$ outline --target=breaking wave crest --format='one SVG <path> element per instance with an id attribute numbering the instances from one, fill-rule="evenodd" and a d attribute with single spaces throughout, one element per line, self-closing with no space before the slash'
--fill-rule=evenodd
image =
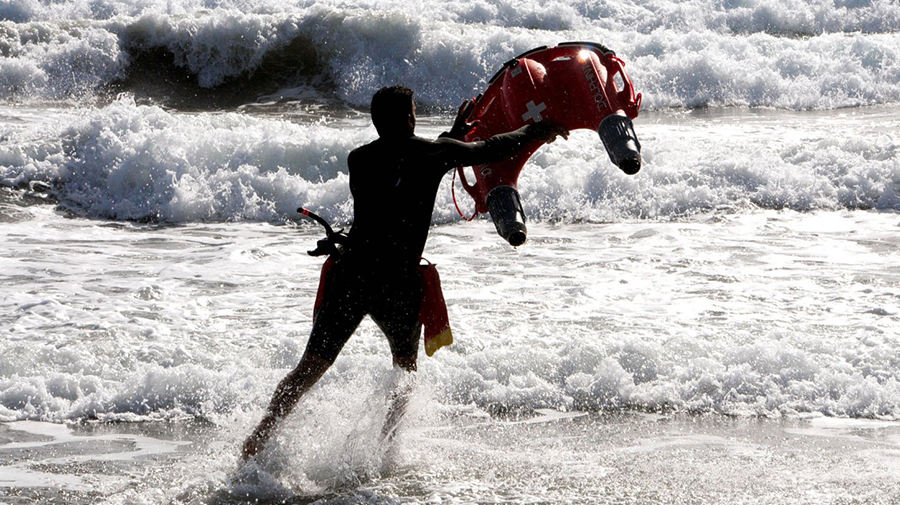
<path id="1" fill-rule="evenodd" d="M 289 9 L 275 2 L 218 2 L 214 8 L 188 1 L 177 3 L 88 2 L 77 0 L 47 4 L 21 0 L 0 5 L 0 90 L 0 99 L 16 101 L 87 100 L 122 90 L 185 109 L 226 107 L 257 101 L 261 96 L 331 100 L 364 108 L 375 88 L 400 82 L 415 88 L 423 105 L 450 107 L 482 90 L 486 81 L 505 61 L 533 47 L 571 40 L 596 40 L 616 50 L 628 63 L 628 69 L 638 89 L 644 93 L 646 110 L 676 107 L 758 106 L 800 110 L 892 103 L 900 100 L 900 42 L 894 34 L 900 29 L 900 7 L 895 2 L 868 0 L 831 2 L 730 1 L 711 6 L 699 1 L 674 4 L 668 1 L 607 3 L 479 2 L 446 4 L 434 1 L 412 13 L 400 2 L 379 3 L 377 10 L 366 2 L 314 3 Z"/>

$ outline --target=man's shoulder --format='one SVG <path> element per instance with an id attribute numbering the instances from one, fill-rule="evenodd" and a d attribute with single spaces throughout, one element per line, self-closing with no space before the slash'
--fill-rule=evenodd
<path id="1" fill-rule="evenodd" d="M 348 156 L 348 168 L 359 167 L 357 166 L 371 164 L 373 160 L 381 159 L 383 150 L 380 146 L 380 142 L 376 140 L 352 149 Z"/>
<path id="2" fill-rule="evenodd" d="M 376 140 L 352 149 L 349 154 L 349 157 L 357 157 L 362 154 L 364 154 L 368 151 L 371 151 L 375 149 L 374 144 L 378 141 Z"/>
<path id="3" fill-rule="evenodd" d="M 351 150 L 349 157 L 354 158 L 365 158 L 369 156 L 386 155 L 414 154 L 415 152 L 432 150 L 441 147 L 443 139 L 434 140 L 413 135 L 415 136 L 398 140 L 387 140 L 380 138 Z"/>
<path id="4" fill-rule="evenodd" d="M 370 160 L 395 157 L 412 158 L 423 155 L 430 155 L 444 151 L 449 145 L 460 144 L 458 141 L 446 138 L 430 139 L 414 135 L 414 136 L 400 140 L 387 140 L 380 138 L 351 150 L 348 159 L 350 164 L 354 164 L 356 159 L 362 162 Z"/>

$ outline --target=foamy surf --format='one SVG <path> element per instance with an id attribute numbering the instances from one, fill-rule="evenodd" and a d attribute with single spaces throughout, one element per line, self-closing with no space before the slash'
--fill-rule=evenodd
<path id="1" fill-rule="evenodd" d="M 501 243 L 487 222 L 436 228 L 427 257 L 440 266 L 458 342 L 449 351 L 421 364 L 423 379 L 447 407 L 473 405 L 492 413 L 528 412 L 534 409 L 676 411 L 779 417 L 808 413 L 896 420 L 900 394 L 896 372 L 897 274 L 893 261 L 895 213 L 836 212 L 808 214 L 769 211 L 746 214 L 721 214 L 671 222 L 564 225 L 536 224 L 532 243 L 519 251 Z M 3 312 L 8 335 L 3 348 L 0 414 L 4 420 L 157 420 L 199 417 L 214 421 L 240 411 L 262 408 L 270 386 L 302 355 L 318 273 L 318 261 L 304 253 L 313 246 L 318 231 L 260 224 L 195 225 L 182 227 L 98 226 L 88 221 L 59 220 L 49 215 L 39 221 L 42 239 L 28 238 L 35 222 L 7 223 Z M 323 383 L 340 389 L 381 369 L 388 359 L 378 328 L 366 323 Z M 65 259 L 74 255 L 81 259 L 68 267 Z"/>

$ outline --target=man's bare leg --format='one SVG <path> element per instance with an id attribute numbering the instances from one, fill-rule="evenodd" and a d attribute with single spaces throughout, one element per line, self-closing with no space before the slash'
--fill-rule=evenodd
<path id="1" fill-rule="evenodd" d="M 382 436 L 388 439 L 393 438 L 399 423 L 405 414 L 409 403 L 409 398 L 413 388 L 411 384 L 407 384 L 392 393 L 392 403 L 389 408 L 385 423 L 382 430 Z M 407 372 L 412 373 L 417 371 L 416 356 L 404 358 L 394 358 L 394 365 L 398 366 Z"/>
<path id="2" fill-rule="evenodd" d="M 305 353 L 297 366 L 277 385 L 266 414 L 254 431 L 244 443 L 242 453 L 242 460 L 246 460 L 260 452 L 271 437 L 279 422 L 290 413 L 304 394 L 318 381 L 331 365 L 331 363 L 313 354 Z"/>

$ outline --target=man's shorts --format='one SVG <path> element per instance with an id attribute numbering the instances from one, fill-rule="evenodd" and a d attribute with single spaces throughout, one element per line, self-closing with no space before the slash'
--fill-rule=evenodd
<path id="1" fill-rule="evenodd" d="M 387 337 L 394 358 L 409 358 L 417 355 L 421 330 L 419 317 L 422 295 L 422 286 L 419 271 L 414 267 L 410 268 L 397 266 L 373 268 L 369 265 L 361 265 L 345 258 L 336 262 L 327 274 L 323 284 L 322 302 L 316 314 L 306 351 L 332 363 L 366 314 L 370 315 Z"/>

